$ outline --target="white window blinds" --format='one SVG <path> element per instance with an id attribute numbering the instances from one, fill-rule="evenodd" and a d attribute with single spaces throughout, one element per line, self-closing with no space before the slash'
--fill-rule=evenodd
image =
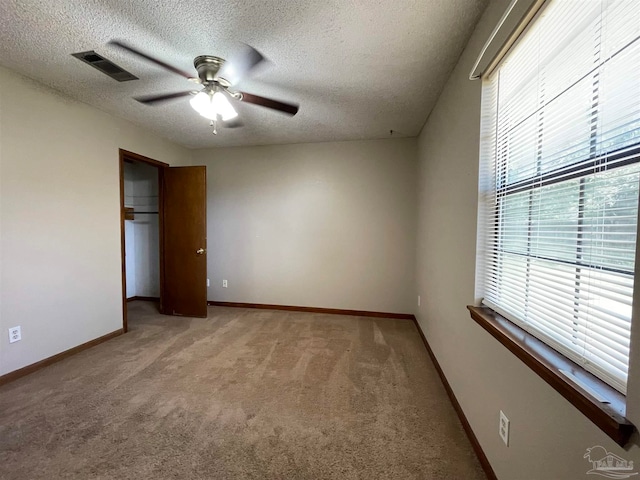
<path id="1" fill-rule="evenodd" d="M 626 390 L 635 260 L 640 169 L 640 3 L 636 0 L 551 0 L 489 77 L 483 79 L 481 167 L 481 218 L 484 303 L 491 307 L 625 394 Z"/>

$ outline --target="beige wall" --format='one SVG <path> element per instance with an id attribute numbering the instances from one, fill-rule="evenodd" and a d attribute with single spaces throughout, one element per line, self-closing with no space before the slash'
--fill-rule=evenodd
<path id="1" fill-rule="evenodd" d="M 414 311 L 414 291 L 416 138 L 366 141 L 209 149 L 194 152 L 194 163 L 207 165 L 208 211 L 208 270 L 211 281 L 208 300 L 292 305 L 404 313 Z M 228 280 L 228 288 L 221 288 L 223 278 Z"/>
<path id="2" fill-rule="evenodd" d="M 599 445 L 640 465 L 640 450 L 635 442 L 628 451 L 621 449 L 580 413 L 473 321 L 464 306 L 475 302 L 474 291 L 481 83 L 468 81 L 468 75 L 477 54 L 508 4 L 509 0 L 495 0 L 486 11 L 419 138 L 419 217 L 417 248 L 417 289 L 422 298 L 422 307 L 417 310 L 417 317 L 467 417 L 499 479 L 563 480 L 584 479 L 590 466 L 583 457 L 587 447 Z M 498 415 L 501 408 L 511 420 L 511 443 L 507 448 L 498 436 Z"/>
<path id="3" fill-rule="evenodd" d="M 172 164 L 179 164 L 189 160 L 190 152 L 148 133 L 140 128 L 60 95 L 0 67 L 0 375 L 20 368 L 122 327 L 118 148 L 124 148 Z M 8 327 L 22 326 L 22 341 L 8 344 Z"/>

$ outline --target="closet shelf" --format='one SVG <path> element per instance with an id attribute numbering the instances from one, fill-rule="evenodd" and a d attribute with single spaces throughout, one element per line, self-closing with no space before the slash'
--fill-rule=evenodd
<path id="1" fill-rule="evenodd" d="M 127 220 L 134 220 L 134 208 L 129 207 L 125 207 L 124 210 L 124 219 Z"/>
<path id="2" fill-rule="evenodd" d="M 140 215 L 159 214 L 159 212 L 157 211 L 137 211 L 132 207 L 125 207 L 124 210 L 124 216 L 125 220 L 133 220 L 135 219 L 135 215 Z"/>

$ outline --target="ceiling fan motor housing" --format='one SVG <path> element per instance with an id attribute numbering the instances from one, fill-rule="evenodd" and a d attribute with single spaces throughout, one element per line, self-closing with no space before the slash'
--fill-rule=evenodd
<path id="1" fill-rule="evenodd" d="M 194 65 L 198 73 L 199 78 L 203 84 L 212 83 L 218 81 L 219 79 L 217 75 L 220 69 L 225 62 L 225 60 L 219 57 L 207 55 L 203 55 L 195 58 L 194 61 Z"/>

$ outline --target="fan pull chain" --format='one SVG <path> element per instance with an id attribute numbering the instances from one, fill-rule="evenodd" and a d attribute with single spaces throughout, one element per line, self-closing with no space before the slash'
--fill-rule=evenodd
<path id="1" fill-rule="evenodd" d="M 210 126 L 213 127 L 213 134 L 216 135 L 217 135 L 217 122 L 216 120 L 212 120 L 210 123 Z"/>

